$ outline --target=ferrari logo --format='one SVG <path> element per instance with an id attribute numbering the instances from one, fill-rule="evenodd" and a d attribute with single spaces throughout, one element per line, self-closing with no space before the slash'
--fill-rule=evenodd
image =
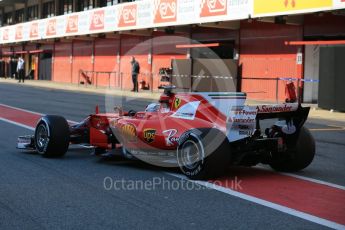
<path id="1" fill-rule="evenodd" d="M 179 98 L 175 98 L 174 105 L 175 109 L 179 108 L 179 107 L 181 103 L 181 99 Z"/>
<path id="2" fill-rule="evenodd" d="M 154 142 L 155 138 L 156 130 L 154 129 L 145 129 L 143 133 L 143 137 L 146 142 L 150 144 L 150 143 Z"/>
<path id="3" fill-rule="evenodd" d="M 123 126 L 122 125 L 121 131 L 124 138 L 126 140 L 129 142 L 135 142 L 137 140 L 136 136 L 137 138 L 136 130 L 135 126 L 131 124 L 127 124 Z"/>

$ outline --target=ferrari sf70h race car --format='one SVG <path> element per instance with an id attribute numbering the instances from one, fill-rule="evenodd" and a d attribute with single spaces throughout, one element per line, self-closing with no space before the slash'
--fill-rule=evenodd
<path id="1" fill-rule="evenodd" d="M 166 167 L 179 167 L 186 176 L 192 179 L 210 179 L 221 175 L 230 165 L 253 166 L 260 163 L 268 164 L 274 169 L 280 171 L 296 171 L 304 169 L 312 162 L 315 152 L 315 142 L 308 129 L 303 126 L 308 116 L 309 108 L 304 108 L 298 103 L 267 104 L 251 106 L 245 105 L 246 94 L 238 92 L 234 93 L 225 92 L 209 93 L 192 92 L 188 93 L 175 93 L 172 86 L 166 86 L 164 91 L 158 103 L 149 104 L 144 111 L 137 112 L 132 110 L 126 112 L 120 107 L 115 107 L 114 112 L 102 114 L 97 112 L 89 116 L 80 123 L 71 125 L 62 116 L 50 115 L 44 116 L 38 121 L 34 135 L 18 137 L 17 148 L 35 150 L 45 157 L 62 157 L 67 151 L 70 144 L 86 144 L 94 149 L 95 153 L 102 153 L 121 147 L 121 152 L 125 158 L 140 160 L 156 165 Z M 267 123 L 268 119 L 274 121 L 263 130 L 262 123 Z"/>

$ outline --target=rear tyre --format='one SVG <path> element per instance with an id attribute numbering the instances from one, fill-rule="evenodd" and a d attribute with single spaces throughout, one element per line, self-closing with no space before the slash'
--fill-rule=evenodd
<path id="1" fill-rule="evenodd" d="M 299 171 L 305 168 L 310 165 L 314 158 L 315 154 L 315 141 L 313 137 L 308 129 L 303 126 L 300 131 L 299 135 L 295 144 L 295 146 L 288 147 L 286 152 L 274 154 L 270 165 L 274 170 L 279 171 L 290 172 Z"/>
<path id="2" fill-rule="evenodd" d="M 45 157 L 62 157 L 67 152 L 69 145 L 70 137 L 69 126 L 65 118 L 59 116 L 51 115 L 43 116 L 36 126 L 34 140 L 35 146 L 39 154 Z"/>
<path id="3" fill-rule="evenodd" d="M 184 174 L 191 179 L 196 180 L 203 180 L 215 178 L 223 174 L 230 163 L 231 159 L 230 145 L 225 135 L 219 129 L 198 129 L 186 133 L 180 137 L 179 145 L 177 151 L 177 159 L 179 167 Z"/>

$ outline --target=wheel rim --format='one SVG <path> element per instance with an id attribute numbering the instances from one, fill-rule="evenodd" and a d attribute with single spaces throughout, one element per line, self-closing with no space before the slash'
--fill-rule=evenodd
<path id="1" fill-rule="evenodd" d="M 42 124 L 43 125 L 40 125 L 37 129 L 36 139 L 37 145 L 40 148 L 44 148 L 46 145 L 48 141 L 48 132 L 46 126 Z"/>
<path id="2" fill-rule="evenodd" d="M 180 159 L 183 167 L 185 167 L 188 169 L 194 169 L 199 163 L 202 159 L 202 154 L 198 146 L 194 141 L 188 140 L 182 145 Z"/>

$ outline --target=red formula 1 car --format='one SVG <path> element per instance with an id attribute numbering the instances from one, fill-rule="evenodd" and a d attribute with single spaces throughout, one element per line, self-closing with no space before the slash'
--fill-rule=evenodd
<path id="1" fill-rule="evenodd" d="M 158 103 L 148 105 L 145 111 L 139 112 L 132 111 L 124 112 L 120 107 L 116 107 L 114 113 L 101 114 L 96 112 L 77 124 L 70 126 L 64 117 L 48 115 L 41 118 L 38 123 L 33 136 L 19 136 L 17 147 L 21 149 L 34 149 L 45 157 L 60 157 L 66 153 L 70 144 L 87 144 L 95 148 L 96 154 L 116 148 L 122 148 L 122 152 L 125 158 L 138 159 L 153 164 L 166 167 L 170 166 L 179 167 L 186 176 L 193 179 L 205 179 L 219 176 L 231 165 L 239 165 L 252 166 L 260 163 L 269 164 L 273 169 L 281 171 L 295 171 L 303 169 L 312 162 L 315 152 L 315 142 L 309 131 L 303 126 L 309 113 L 309 108 L 303 108 L 299 103 L 288 103 L 282 104 L 249 106 L 245 105 L 246 93 L 173 93 L 173 86 L 167 86 Z M 262 132 L 263 120 L 276 119 Z"/>

